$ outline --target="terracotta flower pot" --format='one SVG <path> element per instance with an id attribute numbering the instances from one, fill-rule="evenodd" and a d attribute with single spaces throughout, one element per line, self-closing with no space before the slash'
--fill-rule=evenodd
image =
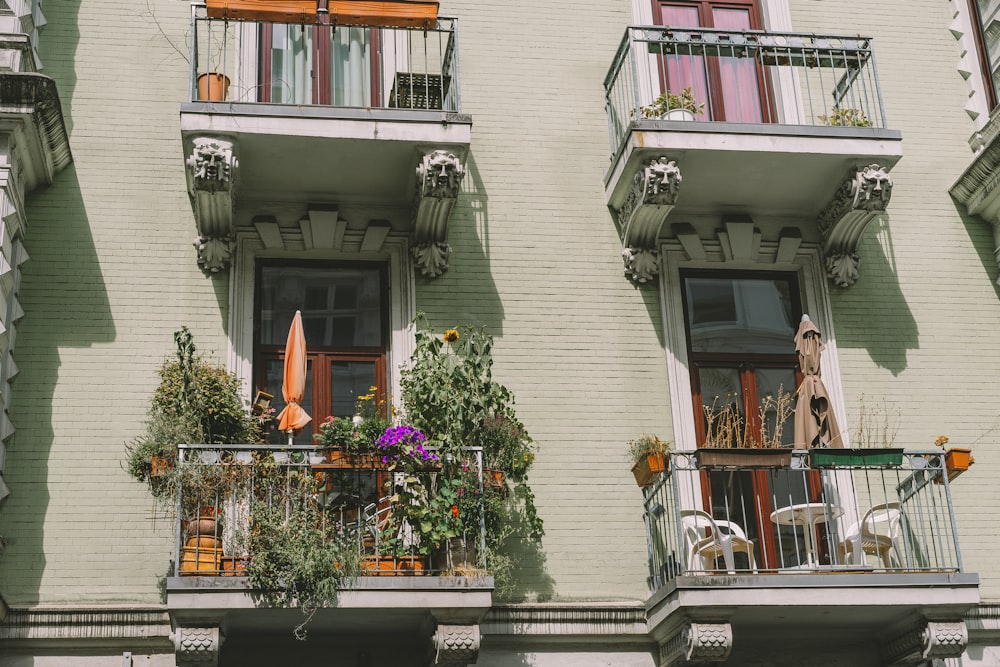
<path id="1" fill-rule="evenodd" d="M 637 484 L 641 488 L 651 485 L 655 481 L 658 474 L 666 470 L 666 456 L 662 453 L 652 453 L 644 456 L 637 461 L 631 469 Z"/>
<path id="2" fill-rule="evenodd" d="M 198 99 L 206 101 L 222 101 L 226 99 L 230 83 L 230 79 L 222 73 L 200 73 L 197 78 L 198 90 Z"/>

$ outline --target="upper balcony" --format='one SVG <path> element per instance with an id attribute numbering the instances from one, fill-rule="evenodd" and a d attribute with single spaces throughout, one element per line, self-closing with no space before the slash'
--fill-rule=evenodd
<path id="1" fill-rule="evenodd" d="M 302 235 L 305 248 L 340 248 L 345 227 L 344 209 L 362 207 L 366 228 L 365 249 L 377 249 L 389 230 L 411 232 L 417 245 L 445 244 L 448 220 L 464 173 L 464 164 L 471 137 L 471 118 L 461 114 L 456 19 L 436 17 L 436 2 L 416 2 L 433 7 L 435 16 L 418 20 L 405 17 L 336 14 L 333 2 L 311 0 L 273 3 L 268 7 L 289 6 L 288 12 L 254 9 L 265 5 L 255 0 L 211 0 L 192 3 L 190 100 L 181 107 L 181 129 L 190 190 L 200 231 L 199 263 L 208 271 L 227 269 L 234 230 L 241 227 L 258 232 L 267 248 L 283 245 L 278 226 L 283 215 L 306 222 Z M 440 274 L 441 267 L 422 267 L 426 275 Z"/>
<path id="2" fill-rule="evenodd" d="M 871 39 L 859 37 L 650 26 L 628 27 L 604 82 L 612 155 L 605 181 L 607 203 L 617 213 L 625 247 L 635 252 L 655 250 L 656 237 L 669 213 L 683 221 L 732 215 L 783 219 L 796 226 L 807 220 L 804 237 L 823 241 L 828 255 L 850 255 L 871 217 L 885 209 L 891 187 L 888 173 L 901 156 L 901 134 L 887 127 Z M 837 283 L 853 283 L 848 275 Z"/>
<path id="3" fill-rule="evenodd" d="M 962 615 L 978 602 L 978 576 L 963 571 L 944 455 L 938 452 L 904 452 L 900 450 L 702 450 L 671 455 L 667 468 L 643 492 L 648 545 L 650 597 L 647 604 L 650 633 L 662 646 L 662 666 L 693 659 L 729 659 L 732 664 L 751 664 L 762 644 L 782 645 L 787 656 L 860 653 L 858 664 L 909 664 L 913 658 L 960 656 L 968 638 Z"/>
<path id="4" fill-rule="evenodd" d="M 389 632 L 393 638 L 391 649 L 423 655 L 436 651 L 445 664 L 474 663 L 479 644 L 479 621 L 490 607 L 494 580 L 487 573 L 481 500 L 498 489 L 483 486 L 481 449 L 465 448 L 462 459 L 423 463 L 417 459 L 396 465 L 368 452 L 352 454 L 309 446 L 181 445 L 176 466 L 164 479 L 177 484 L 176 573 L 166 581 L 167 607 L 178 636 L 196 647 L 198 636 L 214 643 L 216 660 L 222 637 L 238 652 L 261 641 L 291 645 L 292 629 L 306 621 L 310 637 L 338 638 L 338 651 L 372 651 Z M 410 664 L 383 651 L 371 655 L 377 664 Z M 182 640 L 178 642 L 178 665 L 194 656 Z M 427 507 L 426 518 L 426 526 L 412 512 Z M 439 546 L 431 545 L 430 534 L 440 538 Z M 319 605 L 309 617 L 309 605 Z"/>

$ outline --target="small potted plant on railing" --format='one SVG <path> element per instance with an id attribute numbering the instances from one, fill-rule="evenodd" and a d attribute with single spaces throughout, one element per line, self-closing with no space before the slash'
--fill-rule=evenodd
<path id="1" fill-rule="evenodd" d="M 703 114 L 705 105 L 696 99 L 691 88 L 687 87 L 682 90 L 680 94 L 676 94 L 668 90 L 657 97 L 651 105 L 640 107 L 641 117 L 649 119 L 659 119 L 689 121 L 694 121 L 696 116 Z"/>
<path id="2" fill-rule="evenodd" d="M 970 448 L 966 448 L 948 447 L 945 452 L 945 465 L 949 481 L 952 481 L 968 469 L 975 461 Z M 943 448 L 949 443 L 949 437 L 942 435 L 936 439 L 934 444 Z"/>
<path id="3" fill-rule="evenodd" d="M 670 449 L 669 443 L 663 441 L 656 436 L 643 434 L 638 438 L 627 442 L 629 460 L 633 463 L 631 470 L 639 487 L 643 488 L 652 484 L 660 473 L 665 472 Z"/>
<path id="4" fill-rule="evenodd" d="M 871 127 L 872 123 L 863 110 L 858 108 L 842 108 L 835 105 L 829 114 L 822 114 L 817 117 L 823 124 L 830 126 L 857 127 Z"/>
<path id="5" fill-rule="evenodd" d="M 706 431 L 705 445 L 694 452 L 699 467 L 712 468 L 740 468 L 787 467 L 791 465 L 792 449 L 784 441 L 783 432 L 784 426 L 793 413 L 793 397 L 780 386 L 776 394 L 767 394 L 760 402 L 758 409 L 759 434 L 754 432 L 749 420 L 744 417 L 739 408 L 741 396 L 733 394 L 727 395 L 721 405 L 718 395 L 711 405 L 703 406 Z"/>

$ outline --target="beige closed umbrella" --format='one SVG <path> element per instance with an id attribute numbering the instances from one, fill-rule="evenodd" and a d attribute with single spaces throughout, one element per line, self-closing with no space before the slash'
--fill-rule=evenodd
<path id="1" fill-rule="evenodd" d="M 797 392 L 797 399 L 794 416 L 794 443 L 796 448 L 826 447 L 843 448 L 843 443 L 827 392 L 820 375 L 821 352 L 826 348 L 822 342 L 820 332 L 808 315 L 804 315 L 794 339 L 796 349 L 803 378 Z"/>

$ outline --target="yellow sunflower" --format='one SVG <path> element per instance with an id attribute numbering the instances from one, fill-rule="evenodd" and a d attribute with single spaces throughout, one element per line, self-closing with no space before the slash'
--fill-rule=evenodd
<path id="1" fill-rule="evenodd" d="M 460 338 L 459 333 L 456 329 L 450 329 L 445 332 L 443 337 L 444 341 L 451 343 L 456 341 Z"/>

